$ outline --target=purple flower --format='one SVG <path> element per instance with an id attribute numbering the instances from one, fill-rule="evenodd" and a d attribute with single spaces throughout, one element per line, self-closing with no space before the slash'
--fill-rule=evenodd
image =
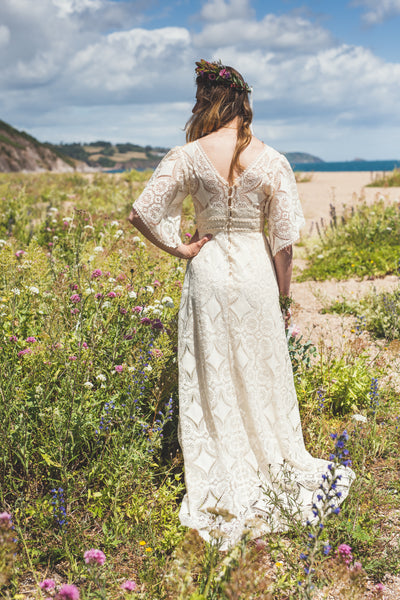
<path id="1" fill-rule="evenodd" d="M 106 559 L 105 554 L 100 550 L 92 548 L 84 553 L 84 559 L 87 565 L 88 564 L 97 564 L 101 566 L 105 563 Z"/>
<path id="2" fill-rule="evenodd" d="M 384 592 L 385 588 L 385 586 L 381 583 L 379 583 L 375 585 L 375 590 L 378 592 Z"/>
<path id="3" fill-rule="evenodd" d="M 126 309 L 123 307 L 120 308 L 120 313 L 123 314 L 127 314 L 127 309 Z"/>
<path id="4" fill-rule="evenodd" d="M 231 73 L 224 68 L 219 72 L 219 76 L 223 77 L 225 79 L 229 79 L 231 77 Z"/>
<path id="5" fill-rule="evenodd" d="M 143 307 L 141 306 L 135 306 L 132 310 L 132 312 L 140 313 L 143 309 Z"/>
<path id="6" fill-rule="evenodd" d="M 81 300 L 80 296 L 78 295 L 80 294 L 73 294 L 72 296 L 71 294 L 70 301 L 74 303 L 79 303 Z"/>
<path id="7" fill-rule="evenodd" d="M 18 352 L 18 356 L 21 356 L 32 353 L 32 350 L 29 348 L 25 348 L 27 349 L 21 350 L 22 351 Z"/>
<path id="8" fill-rule="evenodd" d="M 96 293 L 95 296 L 96 299 L 101 299 L 103 296 L 103 294 L 101 293 Z"/>
<path id="9" fill-rule="evenodd" d="M 123 365 L 115 365 L 115 367 L 114 367 L 116 372 L 122 372 L 123 370 Z"/>
<path id="10" fill-rule="evenodd" d="M 35 343 L 37 341 L 35 337 L 31 336 L 31 337 L 26 338 L 26 342 L 31 343 Z"/>
<path id="11" fill-rule="evenodd" d="M 54 588 L 55 586 L 55 581 L 51 579 L 44 579 L 43 581 L 39 583 L 39 586 L 42 590 L 47 591 L 48 591 Z"/>
<path id="12" fill-rule="evenodd" d="M 149 325 L 151 322 L 151 320 L 147 317 L 143 317 L 140 321 L 142 324 Z"/>
<path id="13" fill-rule="evenodd" d="M 17 336 L 13 335 L 9 337 L 9 341 L 12 342 L 17 342 L 18 340 Z"/>
<path id="14" fill-rule="evenodd" d="M 98 278 L 102 276 L 102 271 L 100 269 L 96 269 L 92 272 L 91 277 L 93 279 Z"/>
<path id="15" fill-rule="evenodd" d="M 325 546 L 324 544 L 323 551 L 325 555 L 328 555 L 331 549 L 331 545 L 327 544 Z"/>
<path id="16" fill-rule="evenodd" d="M 11 515 L 7 512 L 4 512 L 0 513 L 0 523 L 7 524 L 9 524 L 11 521 Z"/>
<path id="17" fill-rule="evenodd" d="M 114 298 L 118 295 L 113 291 L 111 291 L 106 295 L 110 298 Z"/>
<path id="18" fill-rule="evenodd" d="M 137 587 L 137 584 L 132 580 L 127 580 L 120 585 L 121 589 L 128 591 L 135 591 Z"/>
<path id="19" fill-rule="evenodd" d="M 349 565 L 353 559 L 352 553 L 352 549 L 349 545 L 345 544 L 340 544 L 337 549 L 337 553 L 345 563 L 345 564 Z"/>
<path id="20" fill-rule="evenodd" d="M 78 589 L 75 585 L 71 584 L 63 584 L 60 589 L 56 597 L 57 599 L 58 600 L 79 600 L 80 594 Z"/>

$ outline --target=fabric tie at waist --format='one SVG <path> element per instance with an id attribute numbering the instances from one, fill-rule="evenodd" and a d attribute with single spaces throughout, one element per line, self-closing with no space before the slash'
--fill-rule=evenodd
<path id="1" fill-rule="evenodd" d="M 252 232 L 262 232 L 264 229 L 264 216 L 260 216 L 260 218 L 240 218 L 236 217 L 210 218 L 204 219 L 198 218 L 196 223 L 199 234 L 210 233 L 216 233 L 221 231 Z"/>

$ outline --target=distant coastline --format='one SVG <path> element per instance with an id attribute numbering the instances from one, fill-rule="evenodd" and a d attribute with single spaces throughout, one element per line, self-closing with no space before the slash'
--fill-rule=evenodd
<path id="1" fill-rule="evenodd" d="M 366 172 L 381 172 L 392 171 L 397 168 L 400 168 L 400 158 L 399 160 L 373 161 L 360 160 L 339 162 L 300 163 L 291 162 L 291 166 L 295 171 L 320 172 Z"/>

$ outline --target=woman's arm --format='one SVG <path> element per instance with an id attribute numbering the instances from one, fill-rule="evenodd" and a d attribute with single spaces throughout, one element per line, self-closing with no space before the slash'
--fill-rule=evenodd
<path id="1" fill-rule="evenodd" d="M 293 249 L 291 244 L 276 253 L 274 257 L 274 262 L 278 285 L 280 295 L 289 297 L 293 263 Z M 284 317 L 285 321 L 285 326 L 287 327 L 291 316 L 289 308 L 285 313 Z"/>
<path id="2" fill-rule="evenodd" d="M 212 235 L 208 234 L 199 240 L 198 232 L 196 231 L 188 244 L 182 244 L 174 248 L 166 245 L 156 238 L 140 217 L 136 210 L 133 208 L 128 218 L 131 224 L 135 226 L 145 237 L 155 245 L 161 249 L 176 257 L 188 259 L 196 256 L 205 243 L 211 239 Z"/>

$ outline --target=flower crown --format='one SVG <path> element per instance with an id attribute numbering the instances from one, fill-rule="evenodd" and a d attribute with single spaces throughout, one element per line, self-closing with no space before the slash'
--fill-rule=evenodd
<path id="1" fill-rule="evenodd" d="M 250 93 L 251 89 L 247 83 L 242 81 L 238 76 L 231 72 L 219 61 L 210 63 L 203 59 L 195 64 L 197 65 L 195 71 L 197 75 L 220 84 L 221 83 L 229 87 Z"/>

